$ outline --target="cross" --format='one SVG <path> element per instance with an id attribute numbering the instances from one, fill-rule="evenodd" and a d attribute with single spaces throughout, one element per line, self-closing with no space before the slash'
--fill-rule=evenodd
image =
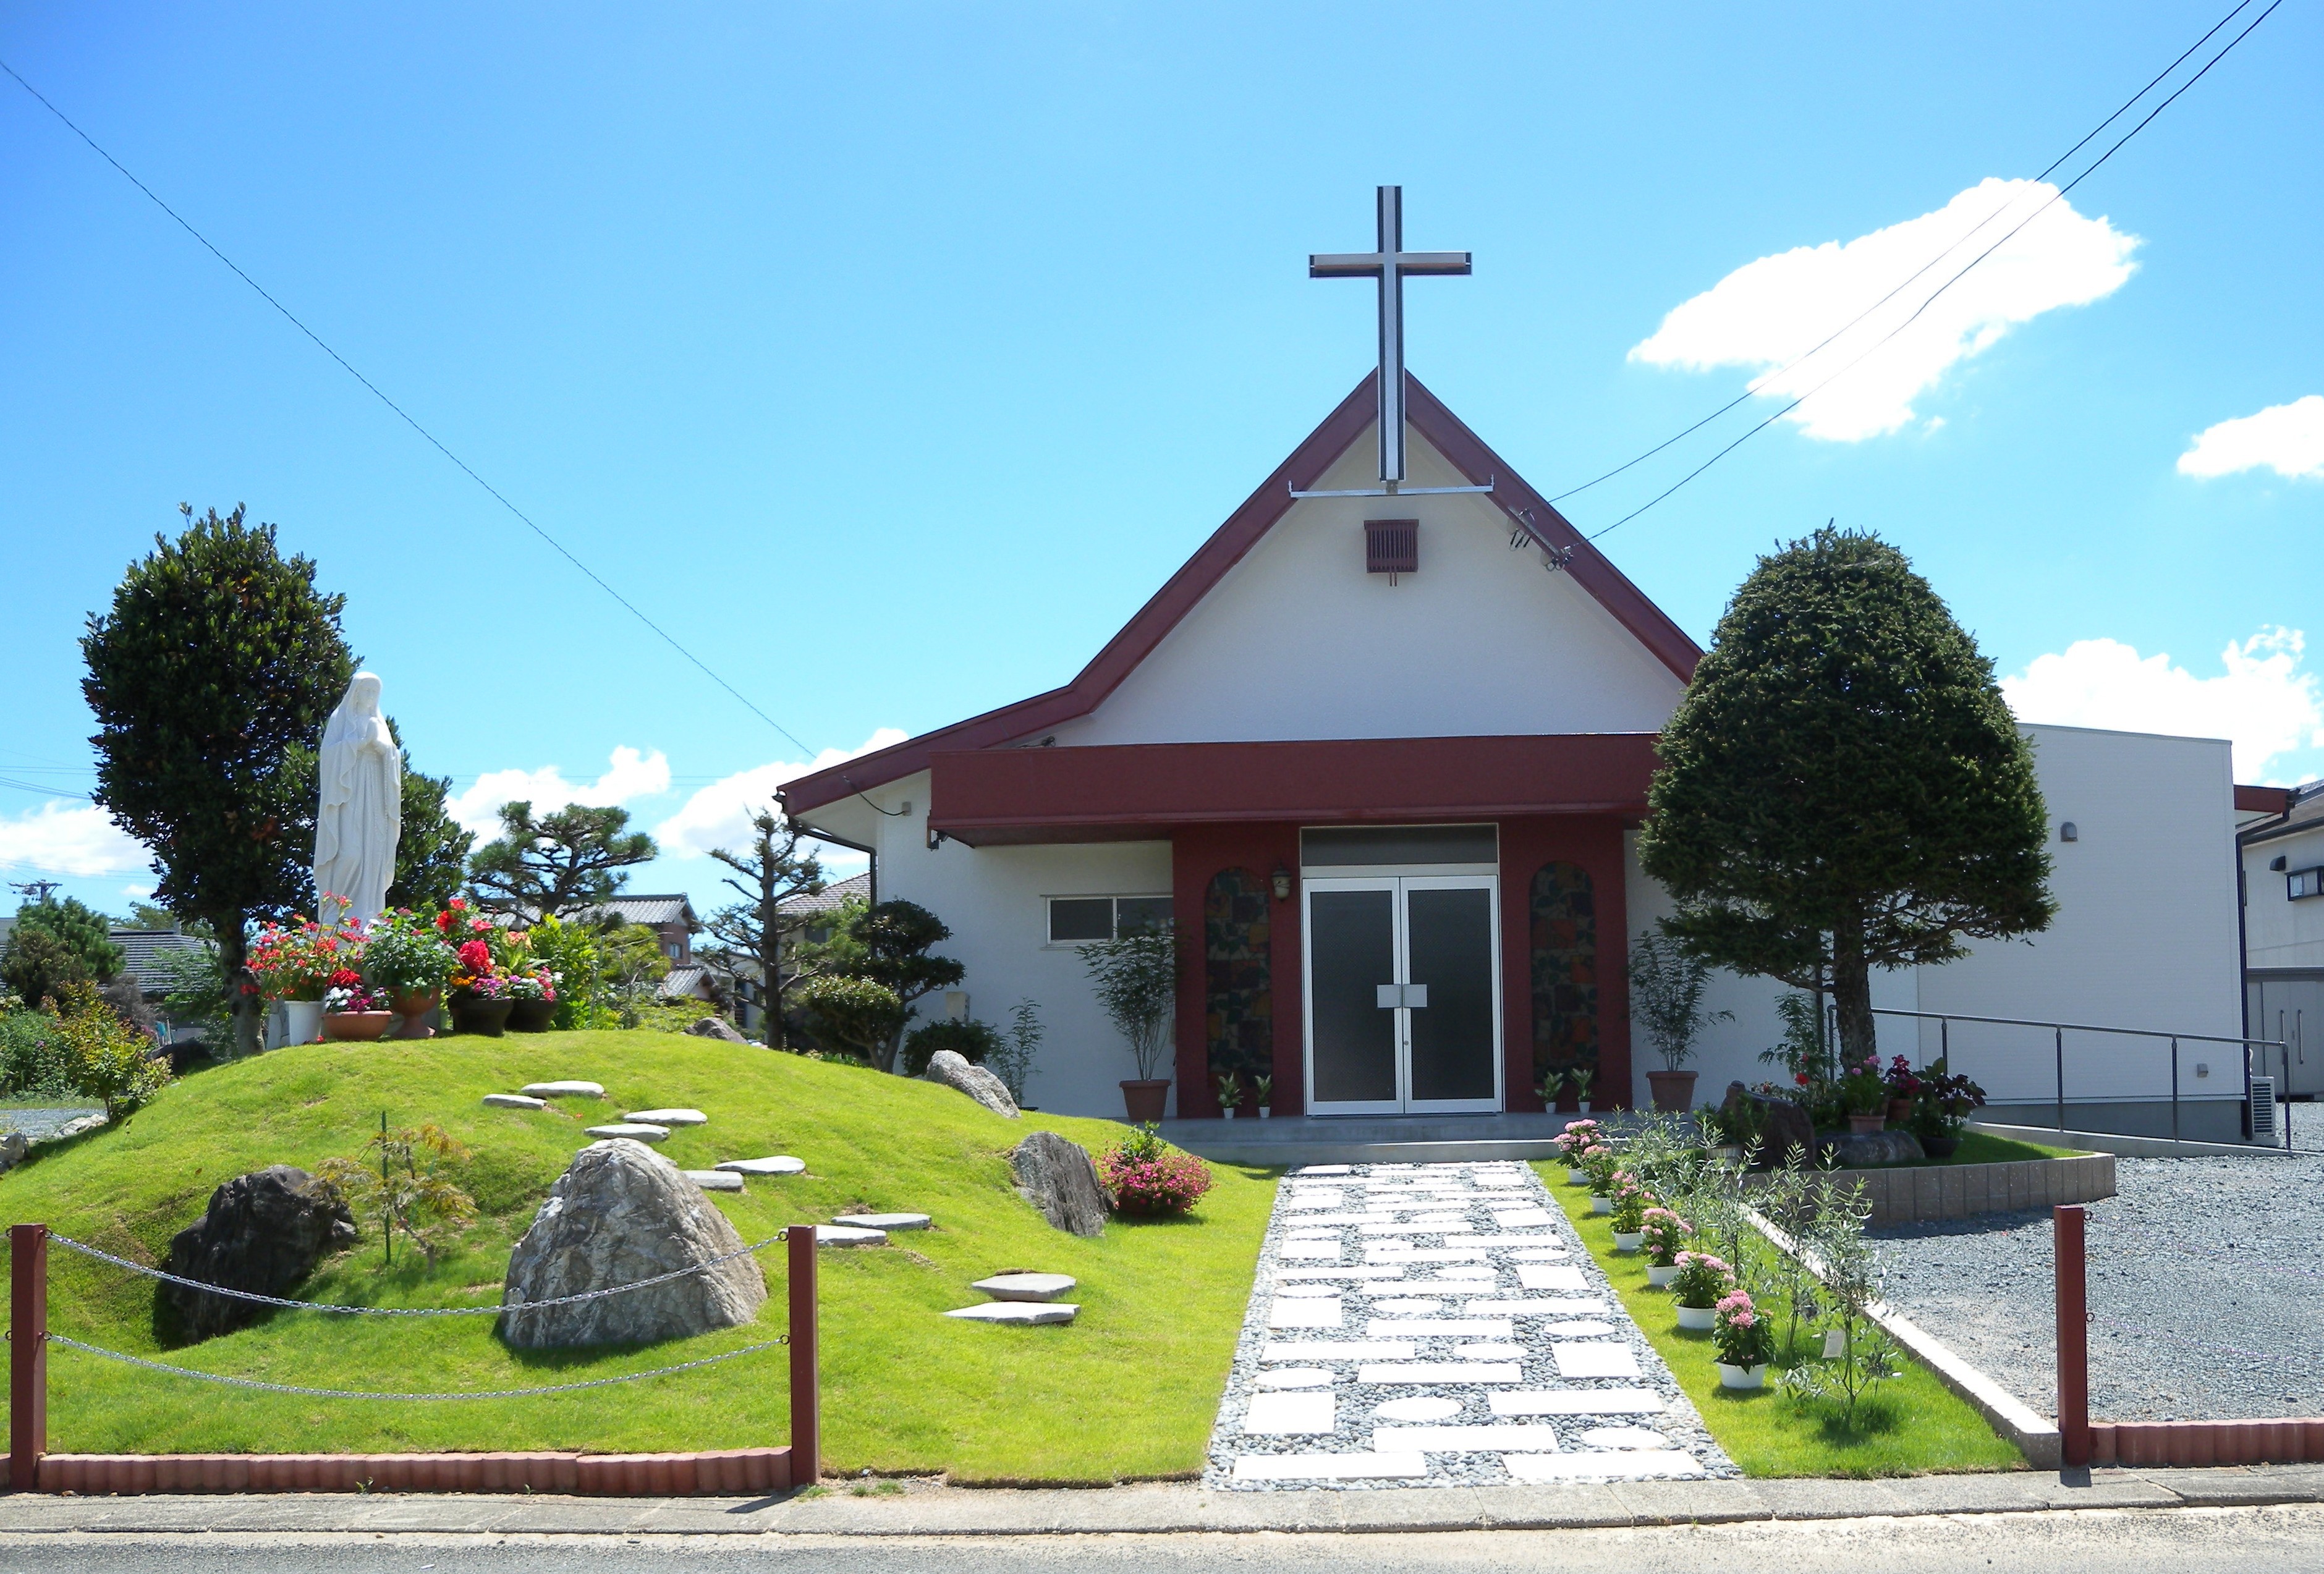
<path id="1" fill-rule="evenodd" d="M 1405 409 L 1403 281 L 1406 275 L 1469 275 L 1471 257 L 1468 252 L 1410 253 L 1402 250 L 1401 187 L 1378 187 L 1378 250 L 1370 253 L 1310 254 L 1310 272 L 1313 278 L 1368 277 L 1379 281 L 1379 433 L 1380 481 L 1391 491 L 1405 479 Z"/>

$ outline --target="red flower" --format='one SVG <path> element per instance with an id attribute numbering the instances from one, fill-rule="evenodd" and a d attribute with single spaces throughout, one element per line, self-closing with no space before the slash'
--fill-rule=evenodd
<path id="1" fill-rule="evenodd" d="M 362 981 L 361 974 L 354 970 L 342 968 L 334 971 L 329 980 L 331 987 L 352 987 L 359 985 Z"/>
<path id="2" fill-rule="evenodd" d="M 439 931 L 448 933 L 452 921 L 452 914 L 447 911 L 438 913 L 435 919 L 435 925 Z"/>
<path id="3" fill-rule="evenodd" d="M 1795 1072 L 1795 1081 L 1799 1085 L 1805 1086 L 1811 1082 L 1810 1075 L 1804 1072 Z"/>
<path id="4" fill-rule="evenodd" d="M 484 941 L 472 940 L 462 944 L 458 949 L 457 954 L 462 964 L 475 973 L 487 972 L 491 964 L 490 949 Z"/>
<path id="5" fill-rule="evenodd" d="M 481 934 L 489 932 L 491 925 L 489 921 L 482 917 L 475 917 L 469 920 L 469 928 L 472 933 Z"/>

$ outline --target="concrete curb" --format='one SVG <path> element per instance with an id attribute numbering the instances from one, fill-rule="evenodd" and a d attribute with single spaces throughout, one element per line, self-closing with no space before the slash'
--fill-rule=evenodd
<path id="1" fill-rule="evenodd" d="M 2040 1472 L 1908 1477 L 1872 1481 L 1808 1479 L 1667 1481 L 1595 1485 L 1239 1494 L 1180 1485 L 1089 1489 L 978 1490 L 916 1484 L 898 1496 L 855 1497 L 837 1489 L 814 1498 L 607 1500 L 549 1496 L 317 1496 L 85 1497 L 18 1495 L 0 1500 L 0 1547 L 9 1536 L 69 1533 L 364 1533 L 590 1535 L 692 1534 L 916 1536 L 1282 1533 L 1371 1533 L 1520 1529 L 1618 1528 L 1702 1523 L 2324 1503 L 2324 1466 L 2099 1471 L 2072 1478 Z"/>
<path id="2" fill-rule="evenodd" d="M 1970 1121 L 1969 1128 L 1995 1136 L 2051 1146 L 2073 1147 L 2128 1157 L 2254 1157 L 2296 1158 L 2303 1155 L 2298 1152 L 2259 1144 L 2226 1144 L 2073 1130 L 2061 1131 L 2053 1128 Z"/>

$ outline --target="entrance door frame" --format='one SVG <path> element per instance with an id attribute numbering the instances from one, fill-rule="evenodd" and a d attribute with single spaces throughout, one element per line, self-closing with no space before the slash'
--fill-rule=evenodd
<path id="1" fill-rule="evenodd" d="M 1505 1037 L 1499 876 L 1498 870 L 1468 865 L 1399 865 L 1302 876 L 1300 902 L 1303 1091 L 1307 1113 L 1317 1118 L 1377 1115 L 1490 1114 L 1506 1109 Z M 1414 890 L 1481 889 L 1487 893 L 1492 1028 L 1488 1053 L 1492 1068 L 1493 1091 L 1489 1099 L 1417 1100 L 1411 1096 L 1411 1007 L 1387 1008 L 1395 1012 L 1396 1097 L 1391 1100 L 1318 1101 L 1314 1094 L 1314 1020 L 1312 896 L 1317 891 L 1391 891 L 1392 954 L 1397 983 L 1410 982 L 1408 893 Z"/>

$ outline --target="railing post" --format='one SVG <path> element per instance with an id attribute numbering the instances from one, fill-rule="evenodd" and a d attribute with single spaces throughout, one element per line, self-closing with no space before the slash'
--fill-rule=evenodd
<path id="1" fill-rule="evenodd" d="M 2180 1139 L 2181 1133 L 2179 1039 L 2174 1035 L 2170 1041 L 2171 1062 L 2172 1134 L 2174 1140 Z"/>
<path id="2" fill-rule="evenodd" d="M 2069 1468 L 2087 1468 L 2092 1452 L 2089 1410 L 2088 1344 L 2084 1208 L 2078 1204 L 2053 1207 L 2053 1242 L 2055 1270 L 2057 1406 L 2062 1464 Z"/>
<path id="3" fill-rule="evenodd" d="M 2061 1133 L 2066 1130 L 2065 1103 L 2063 1089 L 2063 1024 L 2055 1026 L 2055 1057 L 2057 1129 Z"/>
<path id="4" fill-rule="evenodd" d="M 817 1341 L 816 1229 L 812 1225 L 793 1225 L 788 1232 L 788 1336 L 790 1396 L 790 1465 L 793 1488 L 812 1485 L 819 1478 L 820 1435 Z"/>
<path id="5" fill-rule="evenodd" d="M 23 1223 L 10 1227 L 11 1271 L 9 1485 L 13 1491 L 37 1491 L 40 1462 L 46 1450 L 47 1226 Z"/>

